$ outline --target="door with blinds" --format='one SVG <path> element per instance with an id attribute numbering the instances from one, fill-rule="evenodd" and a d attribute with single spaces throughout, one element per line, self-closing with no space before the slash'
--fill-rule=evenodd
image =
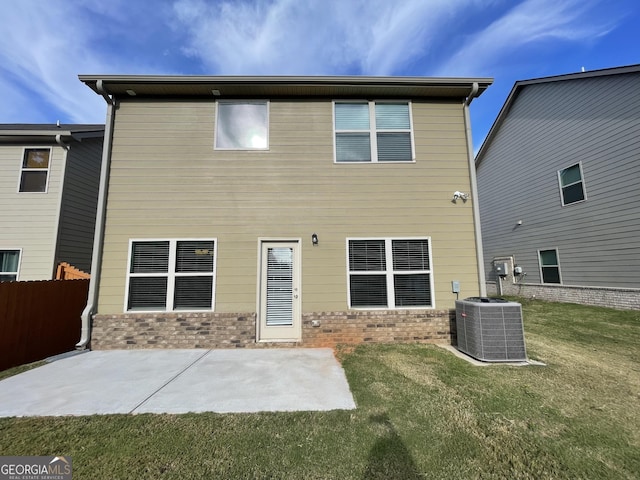
<path id="1" fill-rule="evenodd" d="M 299 341 L 301 337 L 301 330 L 300 307 L 301 303 L 300 292 L 300 280 L 299 243 L 291 241 L 282 242 L 270 241 L 263 241 L 261 244 L 259 317 L 258 332 L 258 341 Z"/>

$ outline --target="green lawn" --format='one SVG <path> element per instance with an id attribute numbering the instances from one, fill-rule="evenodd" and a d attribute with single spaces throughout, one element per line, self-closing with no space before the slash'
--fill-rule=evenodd
<path id="1" fill-rule="evenodd" d="M 529 357 L 545 362 L 547 366 L 510 367 L 502 365 L 475 367 L 438 347 L 414 345 L 367 345 L 340 354 L 358 409 L 351 411 L 249 414 L 125 415 L 57 418 L 0 418 L 0 455 L 72 455 L 74 479 L 175 478 L 409 479 L 563 479 L 640 479 L 640 313 L 524 300 L 523 307 Z"/>

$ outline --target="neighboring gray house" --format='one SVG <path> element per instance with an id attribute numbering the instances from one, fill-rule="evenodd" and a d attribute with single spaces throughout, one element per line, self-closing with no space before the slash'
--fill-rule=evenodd
<path id="1" fill-rule="evenodd" d="M 0 281 L 49 280 L 55 277 L 58 264 L 65 262 L 84 272 L 90 271 L 104 132 L 104 125 L 0 124 Z"/>
<path id="2" fill-rule="evenodd" d="M 640 65 L 629 66 L 516 82 L 476 158 L 477 177 L 486 274 L 490 293 L 507 294 L 511 293 L 552 300 L 640 309 Z M 506 267 L 502 277 L 496 268 Z"/>

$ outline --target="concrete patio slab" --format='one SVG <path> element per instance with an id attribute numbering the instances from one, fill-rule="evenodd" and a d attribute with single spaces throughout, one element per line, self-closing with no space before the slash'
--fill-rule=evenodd
<path id="1" fill-rule="evenodd" d="M 47 416 L 128 413 L 244 412 L 354 409 L 355 405 L 344 372 L 329 349 L 282 349 L 214 350 L 195 349 L 191 350 L 136 350 L 92 351 L 84 354 L 62 358 L 46 365 L 0 381 L 0 416 Z"/>

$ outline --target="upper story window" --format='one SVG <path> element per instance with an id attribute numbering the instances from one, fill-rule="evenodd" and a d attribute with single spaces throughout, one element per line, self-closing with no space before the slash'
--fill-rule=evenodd
<path id="1" fill-rule="evenodd" d="M 155 311 L 196 310 L 213 310 L 214 304 L 215 271 L 216 259 L 216 243 L 214 239 L 200 240 L 135 240 L 131 242 L 129 266 L 127 280 L 126 311 L 146 310 Z"/>
<path id="2" fill-rule="evenodd" d="M 414 160 L 412 126 L 410 102 L 334 102 L 335 157 L 336 162 L 388 162 L 405 161 L 409 162 Z"/>
<path id="3" fill-rule="evenodd" d="M 215 138 L 215 149 L 222 150 L 265 150 L 269 148 L 269 124 L 268 101 L 218 101 L 217 106 L 217 112 Z"/>
<path id="4" fill-rule="evenodd" d="M 433 306 L 433 281 L 430 264 L 430 240 L 426 238 L 394 239 L 387 238 L 383 239 L 348 239 L 349 308 L 428 308 Z"/>
<path id="5" fill-rule="evenodd" d="M 21 174 L 20 179 L 19 192 L 46 192 L 47 188 L 50 165 L 51 148 L 29 148 L 24 150 L 21 168 Z"/>
<path id="6" fill-rule="evenodd" d="M 16 281 L 18 274 L 20 255 L 20 250 L 0 250 L 0 282 L 5 281 Z"/>
<path id="7" fill-rule="evenodd" d="M 584 201 L 586 197 L 581 164 L 580 162 L 565 169 L 558 171 L 558 175 L 561 192 L 563 206 Z"/>
<path id="8" fill-rule="evenodd" d="M 538 252 L 539 256 L 539 261 L 542 283 L 553 283 L 558 284 L 562 283 L 561 281 L 560 268 L 557 249 L 552 249 L 548 250 L 541 250 Z"/>

